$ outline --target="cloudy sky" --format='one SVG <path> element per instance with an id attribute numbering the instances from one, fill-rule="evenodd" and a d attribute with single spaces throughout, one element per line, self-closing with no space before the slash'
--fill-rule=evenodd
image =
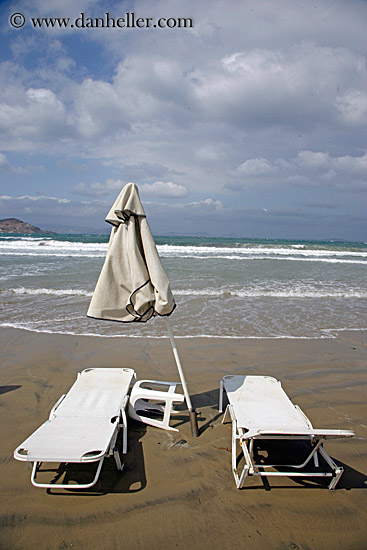
<path id="1" fill-rule="evenodd" d="M 367 175 L 367 78 L 366 45 L 367 2 L 363 0 L 165 0 L 110 1 L 96 0 L 2 0 L 0 4 L 1 41 L 0 110 L 0 218 L 16 217 L 39 226 L 60 231 L 109 230 L 103 219 L 122 186 L 129 181 L 137 183 L 154 234 L 211 234 L 225 236 L 367 240 L 366 207 Z M 69 17 L 68 26 L 35 28 L 31 18 Z M 131 27 L 133 13 L 140 26 Z"/>

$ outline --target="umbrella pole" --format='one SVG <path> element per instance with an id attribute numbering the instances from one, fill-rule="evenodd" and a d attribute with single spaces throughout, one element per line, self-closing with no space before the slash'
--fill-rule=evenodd
<path id="1" fill-rule="evenodd" d="M 198 437 L 199 433 L 198 425 L 197 420 L 197 413 L 195 409 L 193 409 L 190 396 L 189 394 L 184 375 L 180 359 L 175 341 L 174 336 L 170 322 L 168 317 L 166 317 L 168 333 L 169 335 L 173 352 L 178 370 L 187 406 L 189 410 L 191 430 L 194 437 Z"/>

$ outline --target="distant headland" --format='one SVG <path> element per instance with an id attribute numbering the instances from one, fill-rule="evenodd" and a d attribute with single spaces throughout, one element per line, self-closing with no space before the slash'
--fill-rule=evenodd
<path id="1" fill-rule="evenodd" d="M 16 218 L 8 218 L 0 220 L 0 233 L 25 233 L 30 234 L 47 233 L 50 231 L 45 231 L 39 228 L 28 223 L 22 221 Z"/>

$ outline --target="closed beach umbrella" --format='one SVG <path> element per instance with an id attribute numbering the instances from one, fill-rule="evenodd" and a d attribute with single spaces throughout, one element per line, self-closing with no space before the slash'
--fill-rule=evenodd
<path id="1" fill-rule="evenodd" d="M 98 319 L 123 322 L 146 322 L 154 315 L 165 316 L 167 320 L 167 328 L 180 377 L 186 402 L 190 413 L 190 419 L 193 436 L 198 434 L 196 411 L 192 407 L 174 337 L 168 318 L 174 310 L 176 306 L 170 287 L 169 281 L 161 263 L 156 247 L 139 195 L 137 187 L 134 183 L 129 183 L 123 188 L 109 212 L 105 220 L 112 226 L 106 257 L 87 312 L 87 316 Z"/>

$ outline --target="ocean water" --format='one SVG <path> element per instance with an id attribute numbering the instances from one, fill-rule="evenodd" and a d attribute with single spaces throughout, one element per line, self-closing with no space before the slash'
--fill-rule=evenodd
<path id="1" fill-rule="evenodd" d="M 367 243 L 188 237 L 155 237 L 159 253 L 178 306 L 170 318 L 175 337 L 288 338 L 333 338 L 342 330 L 367 330 Z M 165 319 L 154 318 L 144 324 L 137 323 L 127 324 L 89 319 L 85 315 L 107 250 L 108 235 L 20 235 L 2 234 L 0 238 L 0 293 L 1 297 L 0 326 L 21 328 L 41 332 L 122 336 L 166 337 L 167 333 Z"/>

